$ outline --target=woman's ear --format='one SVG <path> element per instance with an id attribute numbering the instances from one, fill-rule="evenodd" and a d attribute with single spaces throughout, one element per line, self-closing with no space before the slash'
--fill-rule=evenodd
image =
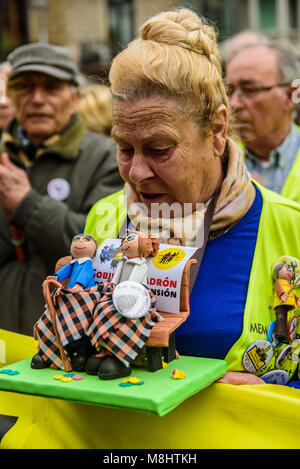
<path id="1" fill-rule="evenodd" d="M 226 141 L 227 137 L 228 123 L 228 114 L 226 106 L 223 104 L 218 107 L 218 108 L 215 114 L 212 128 L 213 140 L 213 147 L 214 155 L 218 157 L 222 156 L 225 150 Z"/>

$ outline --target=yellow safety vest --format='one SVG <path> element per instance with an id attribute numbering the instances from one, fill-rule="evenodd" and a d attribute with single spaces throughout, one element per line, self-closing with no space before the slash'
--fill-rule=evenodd
<path id="1" fill-rule="evenodd" d="M 281 192 L 281 195 L 288 198 L 300 203 L 300 186 L 299 182 L 300 176 L 300 149 L 299 149 L 291 169 L 286 179 Z"/>
<path id="2" fill-rule="evenodd" d="M 300 259 L 300 206 L 292 201 L 281 196 L 255 183 L 261 191 L 263 203 L 249 283 L 244 315 L 244 326 L 241 336 L 229 351 L 225 358 L 229 370 L 238 371 L 252 371 L 258 375 L 262 375 L 271 369 L 278 367 L 278 355 L 282 353 L 282 348 L 270 347 L 265 354 L 257 342 L 257 353 L 262 353 L 255 370 L 245 368 L 245 356 L 247 349 L 261 339 L 266 341 L 268 328 L 276 318 L 272 307 L 273 299 L 272 265 L 280 256 L 290 256 Z M 97 202 L 92 208 L 87 218 L 85 232 L 93 234 L 100 244 L 107 238 L 118 237 L 118 234 L 127 214 L 123 191 L 119 191 Z M 291 377 L 297 367 L 297 361 L 287 364 L 287 370 Z M 296 351 L 299 355 L 299 346 Z M 298 310 L 293 310 L 293 314 Z"/>

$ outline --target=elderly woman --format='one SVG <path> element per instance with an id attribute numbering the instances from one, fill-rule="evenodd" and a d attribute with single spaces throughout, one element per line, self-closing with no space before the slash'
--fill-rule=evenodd
<path id="1" fill-rule="evenodd" d="M 118 236 L 125 222 L 137 229 L 142 228 L 161 235 L 166 243 L 193 246 L 199 244 L 202 216 L 211 224 L 203 258 L 190 298 L 191 315 L 176 333 L 176 344 L 179 354 L 225 359 L 229 369 L 222 381 L 238 384 L 264 382 L 260 377 L 279 366 L 277 358 L 280 351 L 268 340 L 267 329 L 275 319 L 275 314 L 270 305 L 272 298 L 272 263 L 282 255 L 300 257 L 299 229 L 300 225 L 300 208 L 272 192 L 252 183 L 244 164 L 242 153 L 230 136 L 231 128 L 228 100 L 224 86 L 214 30 L 195 14 L 185 9 L 158 14 L 141 27 L 140 37 L 135 40 L 113 60 L 109 78 L 111 83 L 113 120 L 112 135 L 118 146 L 118 161 L 120 172 L 125 182 L 124 190 L 99 201 L 88 215 L 85 229 L 101 242 L 104 238 Z M 291 378 L 297 366 L 296 361 L 289 371 Z M 214 210 L 212 220 L 207 216 L 212 206 Z"/>

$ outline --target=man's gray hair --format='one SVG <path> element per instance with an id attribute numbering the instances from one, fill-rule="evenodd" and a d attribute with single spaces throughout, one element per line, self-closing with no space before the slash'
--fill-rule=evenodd
<path id="1" fill-rule="evenodd" d="M 258 43 L 252 43 L 246 44 L 237 49 L 230 58 L 229 62 L 237 55 L 242 51 L 249 48 L 258 47 L 263 46 L 274 50 L 277 55 L 278 61 L 278 68 L 280 76 L 280 82 L 288 84 L 294 82 L 292 81 L 296 79 L 300 79 L 300 57 L 295 51 L 295 50 L 291 44 L 279 42 L 279 41 L 268 39 L 266 37 L 265 41 Z"/>
<path id="2" fill-rule="evenodd" d="M 282 83 L 290 83 L 297 78 L 300 79 L 300 58 L 291 45 L 274 42 L 270 42 L 267 46 L 273 49 L 277 52 L 279 73 L 280 73 L 280 79 Z"/>

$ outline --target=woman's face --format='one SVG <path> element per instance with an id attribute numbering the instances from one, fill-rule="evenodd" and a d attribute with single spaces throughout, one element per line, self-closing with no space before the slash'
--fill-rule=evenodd
<path id="1" fill-rule="evenodd" d="M 182 208 L 184 203 L 192 203 L 194 209 L 196 203 L 206 202 L 214 193 L 219 186 L 223 177 L 220 157 L 215 150 L 219 145 L 219 141 L 214 134 L 205 138 L 200 136 L 196 123 L 186 117 L 175 101 L 155 97 L 151 98 L 125 102 L 117 100 L 113 103 L 113 122 L 112 135 L 118 146 L 118 161 L 120 172 L 123 178 L 138 195 L 140 200 L 148 208 L 148 214 L 152 204 L 159 204 L 166 203 L 170 205 L 178 201 Z"/>

